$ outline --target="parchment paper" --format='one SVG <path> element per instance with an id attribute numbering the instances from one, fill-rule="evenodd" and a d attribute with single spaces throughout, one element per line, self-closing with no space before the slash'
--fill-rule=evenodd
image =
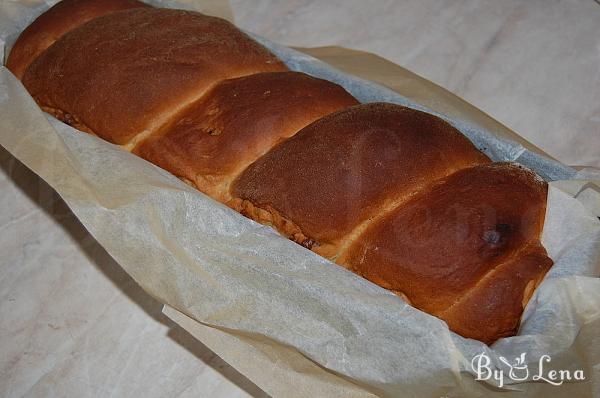
<path id="1" fill-rule="evenodd" d="M 21 85 L 4 67 L 0 72 L 0 144 L 55 188 L 89 231 L 147 292 L 169 306 L 165 312 L 269 393 L 281 396 L 449 396 L 506 396 L 506 390 L 526 391 L 528 396 L 590 396 L 599 390 L 600 348 L 600 223 L 592 213 L 597 199 L 595 187 L 581 178 L 594 178 L 594 171 L 579 172 L 541 155 L 522 139 L 515 141 L 513 133 L 450 94 L 441 92 L 405 70 L 373 78 L 379 81 L 406 81 L 408 89 L 389 84 L 400 92 L 342 73 L 307 55 L 258 38 L 293 68 L 340 83 L 362 101 L 389 101 L 428 111 L 448 120 L 495 160 L 515 160 L 531 167 L 548 180 L 570 180 L 551 184 L 543 241 L 555 264 L 525 310 L 520 335 L 500 340 L 491 347 L 450 333 L 444 322 L 411 307 L 392 294 L 276 234 L 272 229 L 256 224 L 184 184 L 170 174 L 106 142 L 77 131 L 42 113 Z M 484 351 L 498 369 L 508 370 L 498 357 L 515 358 L 525 352 L 531 375 L 526 383 L 507 380 L 503 390 L 492 380 L 475 382 L 470 359 Z M 1 37 L 10 46 L 20 28 L 48 6 L 5 2 L 0 9 Z M 584 370 L 586 381 L 557 387 L 541 382 L 530 382 L 542 354 L 553 359 L 544 369 Z M 208 10 L 199 3 L 189 3 L 187 7 Z"/>

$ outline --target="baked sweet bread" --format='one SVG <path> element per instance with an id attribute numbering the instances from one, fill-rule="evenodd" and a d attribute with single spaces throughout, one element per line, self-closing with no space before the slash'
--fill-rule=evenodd
<path id="1" fill-rule="evenodd" d="M 552 264 L 540 242 L 545 213 L 547 186 L 537 175 L 521 166 L 509 163 L 493 163 L 449 123 L 427 113 L 388 103 L 361 104 L 335 83 L 288 70 L 282 61 L 227 21 L 194 12 L 150 7 L 133 0 L 65 0 L 44 13 L 25 30 L 12 49 L 7 64 L 44 110 L 78 129 L 115 143 L 163 168 L 217 200 L 255 220 L 270 225 L 289 238 L 402 297 L 416 307 L 444 320 L 454 332 L 489 344 L 502 337 L 516 334 L 525 304 Z"/>

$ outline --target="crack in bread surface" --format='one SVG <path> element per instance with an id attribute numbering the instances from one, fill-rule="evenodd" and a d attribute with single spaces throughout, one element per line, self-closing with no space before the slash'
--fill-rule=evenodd
<path id="1" fill-rule="evenodd" d="M 222 81 L 228 80 L 226 78 L 215 82 L 209 85 L 199 93 L 195 93 L 185 100 L 178 106 L 171 110 L 162 112 L 162 115 L 156 117 L 144 130 L 139 132 L 135 135 L 126 143 L 122 145 L 128 151 L 133 152 L 136 146 L 142 143 L 151 136 L 165 134 L 169 125 L 177 121 L 177 117 L 182 114 L 202 100 L 207 94 Z"/>
<path id="2" fill-rule="evenodd" d="M 309 249 L 315 250 L 320 244 L 303 233 L 299 226 L 269 205 L 263 206 L 254 205 L 251 201 L 239 198 L 235 198 L 227 203 L 228 206 L 245 216 L 262 224 L 272 226 L 283 235 Z"/>
<path id="3" fill-rule="evenodd" d="M 425 194 L 431 189 L 445 180 L 455 173 L 462 170 L 461 168 L 449 168 L 446 174 L 441 175 L 434 179 L 420 186 L 415 187 L 412 191 L 389 197 L 380 204 L 371 216 L 360 222 L 344 237 L 339 241 L 343 242 L 338 248 L 334 258 L 338 259 L 343 259 L 345 254 L 356 241 L 358 241 L 371 225 L 376 223 L 385 218 L 397 209 L 421 195 Z M 474 163 L 464 168 L 473 167 L 480 163 Z M 349 269 L 349 267 L 343 264 L 339 264 Z"/>
<path id="4" fill-rule="evenodd" d="M 337 241 L 333 242 L 320 241 L 314 237 L 306 235 L 295 222 L 270 205 L 258 205 L 247 199 L 236 197 L 228 201 L 229 206 L 244 215 L 262 224 L 270 225 L 285 236 L 324 257 L 353 272 L 357 273 L 352 265 L 343 262 L 345 253 L 359 239 L 369 226 L 383 219 L 398 208 L 422 194 L 426 193 L 434 186 L 441 183 L 453 174 L 463 169 L 457 168 L 447 169 L 447 173 L 421 186 L 416 187 L 412 191 L 393 196 L 384 201 L 371 216 L 358 223 L 351 231 Z M 228 183 L 226 196 L 232 198 L 230 188 L 234 183 Z M 236 178 L 243 173 L 245 169 L 237 174 Z M 466 168 L 478 165 L 474 163 Z"/>
<path id="5" fill-rule="evenodd" d="M 40 108 L 45 112 L 51 115 L 62 122 L 76 129 L 89 134 L 93 135 L 97 135 L 94 131 L 85 124 L 79 120 L 77 116 L 57 108 L 45 105 L 40 105 Z"/>

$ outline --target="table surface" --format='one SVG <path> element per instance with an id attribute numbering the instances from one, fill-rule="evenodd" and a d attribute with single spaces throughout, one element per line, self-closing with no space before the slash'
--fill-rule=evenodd
<path id="1" fill-rule="evenodd" d="M 200 343 L 161 314 L 161 305 L 142 291 L 85 230 L 54 191 L 0 147 L 0 396 L 64 396 L 225 397 L 262 396 L 266 394 Z M 545 0 L 499 1 L 461 0 L 443 3 L 431 0 L 363 2 L 359 0 L 321 1 L 294 0 L 285 2 L 236 0 L 231 3 L 238 26 L 281 43 L 296 46 L 338 45 L 373 52 L 416 72 L 466 99 L 566 164 L 600 166 L 600 4 L 591 0 L 549 1 Z"/>

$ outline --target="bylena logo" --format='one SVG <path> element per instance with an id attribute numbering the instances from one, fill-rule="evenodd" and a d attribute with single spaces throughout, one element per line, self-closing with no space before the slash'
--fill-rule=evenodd
<path id="1" fill-rule="evenodd" d="M 497 381 L 499 387 L 503 387 L 507 378 L 513 381 L 524 381 L 528 379 L 530 375 L 529 369 L 525 359 L 527 353 L 523 353 L 512 362 L 501 356 L 498 358 L 509 368 L 507 375 L 504 369 L 491 369 L 491 358 L 483 351 L 481 354 L 475 355 L 471 362 L 471 367 L 477 376 L 476 380 L 488 380 L 493 379 Z M 532 376 L 531 380 L 536 381 L 543 381 L 556 386 L 560 386 L 566 381 L 582 381 L 586 379 L 583 370 L 577 370 L 573 371 L 567 370 L 551 370 L 545 371 L 544 366 L 551 362 L 551 357 L 548 355 L 542 355 L 539 360 L 538 367 L 538 372 Z"/>

